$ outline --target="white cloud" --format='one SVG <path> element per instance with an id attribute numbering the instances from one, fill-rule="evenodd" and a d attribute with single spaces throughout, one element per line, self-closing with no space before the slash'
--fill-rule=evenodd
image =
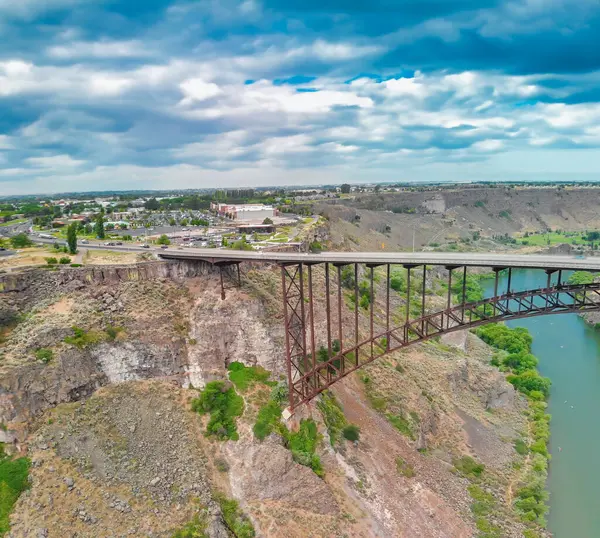
<path id="1" fill-rule="evenodd" d="M 53 155 L 55 156 L 33 157 L 26 159 L 26 162 L 35 167 L 39 168 L 60 169 L 77 167 L 83 165 L 87 161 L 74 159 L 67 155 Z"/>
<path id="2" fill-rule="evenodd" d="M 180 88 L 186 97 L 184 100 L 184 104 L 189 104 L 195 101 L 204 101 L 217 96 L 222 93 L 222 92 L 218 85 L 214 83 L 205 81 L 199 78 L 194 78 L 183 81 L 180 85 Z"/>
<path id="3" fill-rule="evenodd" d="M 147 44 L 134 40 L 128 41 L 105 41 L 89 42 L 79 41 L 70 43 L 66 45 L 57 45 L 50 47 L 46 50 L 47 55 L 53 58 L 64 60 L 70 59 L 87 58 L 140 58 L 153 55 Z"/>

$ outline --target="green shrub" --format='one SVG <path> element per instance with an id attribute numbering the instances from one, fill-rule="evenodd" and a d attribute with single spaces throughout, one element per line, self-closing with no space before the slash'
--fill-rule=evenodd
<path id="1" fill-rule="evenodd" d="M 529 451 L 529 449 L 526 442 L 522 439 L 516 439 L 514 443 L 514 447 L 517 453 L 521 455 L 526 455 Z"/>
<path id="2" fill-rule="evenodd" d="M 229 471 L 230 467 L 226 460 L 222 458 L 217 458 L 215 461 L 215 465 L 218 471 L 223 473 Z"/>
<path id="3" fill-rule="evenodd" d="M 75 268 L 78 267 L 82 267 L 82 264 L 75 263 L 71 263 L 70 266 L 71 267 Z"/>
<path id="4" fill-rule="evenodd" d="M 59 260 L 59 264 L 66 265 L 71 263 L 71 259 L 68 257 L 61 257 Z"/>
<path id="5" fill-rule="evenodd" d="M 342 409 L 334 395 L 329 391 L 324 391 L 317 403 L 317 407 L 321 413 L 328 431 L 331 445 L 334 446 L 340 441 L 343 430 L 348 424 Z"/>
<path id="6" fill-rule="evenodd" d="M 58 261 L 56 257 L 46 257 L 45 260 L 48 265 L 54 265 L 58 263 Z"/>
<path id="7" fill-rule="evenodd" d="M 120 332 L 122 332 L 123 329 L 120 327 L 110 325 L 109 324 L 105 330 L 109 340 L 114 341 L 117 337 Z"/>
<path id="8" fill-rule="evenodd" d="M 283 382 L 277 382 L 273 387 L 270 395 L 270 399 L 275 401 L 281 406 L 287 404 L 289 397 L 289 393 L 287 383 Z"/>
<path id="9" fill-rule="evenodd" d="M 235 393 L 235 388 L 228 383 L 221 381 L 215 381 L 207 384 L 203 391 L 200 393 L 199 397 L 192 400 L 192 409 L 197 412 L 202 413 L 210 413 L 210 419 L 207 426 L 207 435 L 213 435 L 222 440 L 232 439 L 236 441 L 239 437 L 236 423 L 237 417 L 242 415 L 244 407 L 243 399 Z"/>
<path id="10" fill-rule="evenodd" d="M 406 419 L 402 415 L 389 413 L 385 416 L 391 424 L 399 431 L 411 439 L 415 440 L 415 433 L 414 435 L 412 424 Z"/>
<path id="11" fill-rule="evenodd" d="M 73 326 L 72 329 L 74 334 L 71 336 L 65 337 L 64 342 L 68 344 L 73 345 L 81 349 L 96 343 L 100 340 L 100 336 L 96 333 L 91 331 L 87 332 L 77 326 Z"/>
<path id="12" fill-rule="evenodd" d="M 551 381 L 547 378 L 540 376 L 538 372 L 534 370 L 528 370 L 524 372 L 516 375 L 509 375 L 507 379 L 516 389 L 527 395 L 534 391 L 543 394 L 546 399 L 548 397 L 551 383 Z"/>
<path id="13" fill-rule="evenodd" d="M 171 538 L 209 538 L 209 534 L 207 533 L 208 521 L 208 515 L 206 510 L 202 510 L 201 512 L 194 515 L 193 519 L 182 528 L 174 533 Z"/>
<path id="14" fill-rule="evenodd" d="M 274 386 L 276 383 L 268 381 L 271 373 L 259 366 L 246 367 L 242 362 L 231 362 L 228 367 L 230 380 L 240 392 L 245 392 L 252 385 L 258 382 L 269 385 Z"/>
<path id="15" fill-rule="evenodd" d="M 233 499 L 229 499 L 222 495 L 216 495 L 215 498 L 220 506 L 224 522 L 235 538 L 254 538 L 256 534 L 251 522 L 245 514 L 240 510 L 238 502 Z"/>
<path id="16" fill-rule="evenodd" d="M 413 466 L 406 462 L 402 457 L 398 456 L 395 461 L 398 473 L 407 478 L 411 478 L 415 476 L 415 472 Z"/>
<path id="17" fill-rule="evenodd" d="M 51 361 L 53 357 L 53 353 L 51 349 L 45 348 L 39 348 L 35 353 L 35 355 L 36 359 L 41 361 L 47 364 Z"/>
<path id="18" fill-rule="evenodd" d="M 343 435 L 345 439 L 354 442 L 358 441 L 360 437 L 360 428 L 356 425 L 350 424 L 343 429 Z"/>
<path id="19" fill-rule="evenodd" d="M 12 237 L 11 237 L 10 241 L 13 248 L 17 249 L 29 247 L 33 245 L 33 243 L 26 233 L 19 233 Z"/>
<path id="20" fill-rule="evenodd" d="M 319 456 L 315 452 L 319 440 L 319 436 L 316 423 L 311 419 L 302 419 L 298 432 L 285 432 L 287 446 L 291 450 L 293 458 L 296 462 L 309 467 L 321 478 L 324 474 Z"/>
<path id="21" fill-rule="evenodd" d="M 269 435 L 271 434 L 280 420 L 281 414 L 281 408 L 278 402 L 270 399 L 265 405 L 261 407 L 258 413 L 257 420 L 253 428 L 253 431 L 256 438 L 262 441 Z"/>
<path id="22" fill-rule="evenodd" d="M 453 461 L 454 467 L 462 474 L 467 477 L 480 477 L 484 471 L 486 467 L 482 464 L 477 462 L 470 456 L 463 456 L 460 458 L 458 458 Z"/>
<path id="23" fill-rule="evenodd" d="M 2 536 L 10 530 L 9 516 L 14 506 L 20 495 L 28 486 L 28 475 L 30 464 L 29 458 L 22 458 L 12 459 L 6 455 L 0 444 L 0 536 Z"/>

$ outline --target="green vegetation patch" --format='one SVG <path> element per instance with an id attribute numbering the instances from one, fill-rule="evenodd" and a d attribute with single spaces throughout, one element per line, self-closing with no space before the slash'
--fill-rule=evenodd
<path id="1" fill-rule="evenodd" d="M 271 386 L 276 385 L 276 382 L 269 381 L 270 372 L 259 366 L 246 367 L 242 362 L 231 362 L 228 367 L 230 380 L 240 392 L 246 392 L 250 386 L 256 383 L 262 383 Z"/>
<path id="2" fill-rule="evenodd" d="M 10 529 L 9 516 L 14 506 L 20 495 L 28 486 L 28 474 L 30 466 L 30 460 L 24 457 L 13 459 L 9 457 L 5 454 L 3 446 L 0 443 L 0 536 L 4 536 Z"/>
<path id="3" fill-rule="evenodd" d="M 235 538 L 254 538 L 256 534 L 254 527 L 249 519 L 241 510 L 237 501 L 219 494 L 215 496 L 215 498 L 219 504 L 221 509 L 224 521 L 228 528 Z"/>
<path id="4" fill-rule="evenodd" d="M 402 457 L 398 456 L 395 461 L 398 473 L 407 478 L 412 478 L 416 474 L 412 465 L 405 461 Z"/>
<path id="5" fill-rule="evenodd" d="M 477 478 L 481 476 L 485 469 L 484 465 L 478 462 L 470 456 L 461 456 L 463 457 L 454 459 L 453 464 L 456 470 L 466 477 Z"/>
<path id="6" fill-rule="evenodd" d="M 271 398 L 265 405 L 260 408 L 258 414 L 256 422 L 253 428 L 253 431 L 256 438 L 262 441 L 276 429 L 280 423 L 280 419 L 282 412 L 280 404 Z"/>
<path id="7" fill-rule="evenodd" d="M 238 395 L 232 385 L 223 381 L 215 381 L 207 384 L 198 397 L 192 400 L 192 409 L 200 414 L 210 413 L 210 419 L 207 426 L 207 435 L 213 435 L 222 440 L 239 440 L 236 421 L 243 414 L 244 406 L 243 398 Z"/>
<path id="8" fill-rule="evenodd" d="M 335 447 L 340 442 L 344 428 L 348 427 L 348 423 L 341 407 L 334 395 L 329 391 L 324 391 L 321 395 L 320 399 L 317 404 L 317 407 L 321 413 L 328 431 L 331 445 Z"/>
<path id="9" fill-rule="evenodd" d="M 72 328 L 73 332 L 73 336 L 68 336 L 64 338 L 64 342 L 71 345 L 78 347 L 79 349 L 83 349 L 91 345 L 98 343 L 102 339 L 99 333 L 92 331 L 87 332 L 83 329 L 74 325 Z"/>
<path id="10" fill-rule="evenodd" d="M 171 538 L 209 538 L 209 535 L 207 531 L 208 523 L 208 514 L 206 510 L 202 510 L 202 511 L 194 515 L 194 517 L 182 528 L 174 533 Z"/>
<path id="11" fill-rule="evenodd" d="M 343 429 L 342 433 L 345 439 L 352 442 L 357 442 L 360 437 L 360 428 L 356 425 L 350 424 Z"/>
<path id="12" fill-rule="evenodd" d="M 46 364 L 50 362 L 52 360 L 53 356 L 53 352 L 51 349 L 45 348 L 41 348 L 37 350 L 36 349 L 35 355 L 36 359 Z"/>
<path id="13" fill-rule="evenodd" d="M 324 473 L 320 459 L 316 452 L 316 450 L 320 437 L 318 433 L 317 426 L 313 419 L 301 419 L 299 431 L 293 432 L 285 431 L 285 440 L 288 447 L 291 450 L 293 458 L 296 462 L 311 468 L 318 476 L 323 477 Z"/>
<path id="14" fill-rule="evenodd" d="M 386 413 L 386 418 L 399 432 L 413 440 L 417 439 L 416 438 L 415 433 L 411 421 L 399 414 L 390 413 Z"/>

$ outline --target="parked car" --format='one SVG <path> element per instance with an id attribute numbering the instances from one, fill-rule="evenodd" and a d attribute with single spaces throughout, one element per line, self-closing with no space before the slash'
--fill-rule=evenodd
<path id="1" fill-rule="evenodd" d="M 115 245 L 119 245 L 119 246 L 124 244 L 121 242 L 115 242 Z"/>
<path id="2" fill-rule="evenodd" d="M 140 247 L 144 248 L 148 248 L 149 250 L 150 246 L 149 245 L 145 244 Z"/>
<path id="3" fill-rule="evenodd" d="M 113 242 L 105 242 L 105 246 L 115 246 L 115 243 Z"/>
<path id="4" fill-rule="evenodd" d="M 82 239 L 80 242 L 80 243 L 85 244 L 89 244 L 89 240 L 86 239 Z"/>
<path id="5" fill-rule="evenodd" d="M 167 245 L 163 245 L 159 247 L 162 249 L 167 249 L 168 247 Z"/>

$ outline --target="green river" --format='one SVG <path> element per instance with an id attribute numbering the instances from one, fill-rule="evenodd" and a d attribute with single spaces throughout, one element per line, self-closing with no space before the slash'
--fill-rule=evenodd
<path id="1" fill-rule="evenodd" d="M 556 538 L 591 538 L 600 537 L 600 460 L 600 414 L 600 331 L 590 327 L 576 314 L 561 314 L 524 319 L 506 323 L 512 327 L 526 327 L 533 337 L 532 353 L 540 359 L 538 368 L 541 374 L 550 378 L 552 383 L 548 412 L 552 415 L 550 449 L 552 456 L 549 469 L 548 490 L 550 494 L 550 511 L 548 515 L 548 528 Z M 511 287 L 513 291 L 546 286 L 546 274 L 542 271 L 513 271 Z M 483 280 L 486 296 L 492 295 L 493 280 Z M 505 292 L 506 278 L 500 280 L 499 292 Z"/>

